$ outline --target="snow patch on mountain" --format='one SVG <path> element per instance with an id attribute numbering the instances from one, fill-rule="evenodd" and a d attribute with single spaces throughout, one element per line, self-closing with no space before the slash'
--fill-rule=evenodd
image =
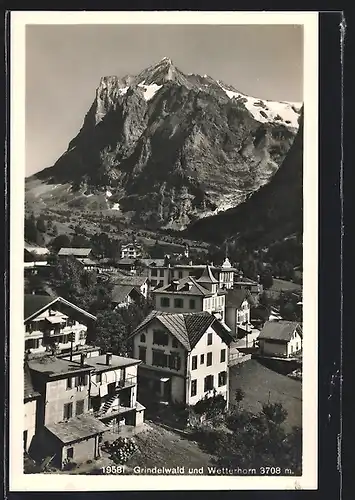
<path id="1" fill-rule="evenodd" d="M 283 123 L 294 128 L 298 128 L 299 111 L 300 111 L 302 105 L 301 103 L 281 102 L 263 100 L 237 92 L 232 91 L 225 88 L 219 83 L 220 86 L 225 92 L 230 99 L 235 99 L 241 101 L 250 112 L 256 120 L 262 123 L 269 122 L 276 122 Z"/>
<path id="2" fill-rule="evenodd" d="M 146 101 L 148 101 L 153 98 L 156 93 L 162 86 L 162 85 L 153 84 L 149 85 L 145 85 L 142 83 L 141 83 L 137 85 L 139 86 L 139 87 L 144 89 L 144 97 Z"/>

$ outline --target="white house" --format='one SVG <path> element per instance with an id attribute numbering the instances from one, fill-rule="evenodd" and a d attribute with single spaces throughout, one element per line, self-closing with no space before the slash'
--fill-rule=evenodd
<path id="1" fill-rule="evenodd" d="M 259 341 L 260 353 L 267 356 L 287 357 L 291 357 L 302 350 L 302 337 L 303 337 L 301 325 L 296 322 L 281 320 L 275 320 L 266 322 L 260 333 L 258 339 Z"/>
<path id="2" fill-rule="evenodd" d="M 155 303 L 155 309 L 168 312 L 197 312 L 206 311 L 218 315 L 219 319 L 224 320 L 225 316 L 225 292 L 218 290 L 218 282 L 214 277 L 208 265 L 199 280 L 191 276 L 179 280 L 175 280 L 164 287 L 158 288 L 152 291 Z"/>
<path id="3" fill-rule="evenodd" d="M 229 346 L 232 339 L 229 329 L 208 312 L 186 313 L 167 313 L 160 311 L 153 311 L 137 328 L 132 334 L 134 357 L 139 358 L 142 362 L 138 370 L 140 398 L 143 403 L 143 398 L 148 401 L 159 400 L 168 403 L 182 403 L 188 405 L 194 405 L 206 395 L 211 395 L 214 389 L 225 397 L 228 404 L 229 394 L 229 383 L 228 368 Z"/>
<path id="4" fill-rule="evenodd" d="M 142 247 L 139 245 L 132 243 L 128 243 L 130 244 L 122 245 L 121 248 L 121 259 L 126 259 L 124 258 L 133 259 L 138 259 L 142 254 Z"/>
<path id="5" fill-rule="evenodd" d="M 43 295 L 25 294 L 24 299 L 25 350 L 28 353 L 43 353 L 51 350 L 54 346 L 63 353 L 70 352 L 73 347 L 74 351 L 78 346 L 84 346 L 86 343 L 87 330 L 90 323 L 96 320 L 96 317 L 61 297 L 54 297 L 47 295 Z"/>

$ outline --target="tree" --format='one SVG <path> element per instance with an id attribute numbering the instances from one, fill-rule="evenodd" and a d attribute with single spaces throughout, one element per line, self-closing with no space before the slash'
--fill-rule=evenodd
<path id="1" fill-rule="evenodd" d="M 127 325 L 123 322 L 122 317 L 118 312 L 111 310 L 105 310 L 98 313 L 95 328 L 95 344 L 105 352 L 109 351 L 119 355 L 125 355 L 127 351 L 126 341 L 127 337 Z"/>
<path id="2" fill-rule="evenodd" d="M 58 252 L 61 248 L 70 247 L 71 242 L 69 237 L 65 234 L 63 234 L 56 236 L 50 243 L 50 245 L 53 249 L 54 251 Z"/>
<path id="3" fill-rule="evenodd" d="M 37 230 L 41 233 L 45 233 L 46 231 L 46 225 L 44 219 L 41 217 L 40 216 L 37 220 L 36 225 Z"/>
<path id="4" fill-rule="evenodd" d="M 264 289 L 270 289 L 273 285 L 273 278 L 272 274 L 270 270 L 266 270 L 260 277 L 260 282 L 263 286 Z"/>
<path id="5" fill-rule="evenodd" d="M 54 236 L 57 236 L 58 234 L 58 230 L 57 225 L 53 225 L 53 227 L 52 232 Z"/>
<path id="6" fill-rule="evenodd" d="M 90 246 L 90 242 L 84 235 L 80 234 L 76 234 L 72 237 L 71 242 L 71 246 L 74 248 L 84 248 Z"/>

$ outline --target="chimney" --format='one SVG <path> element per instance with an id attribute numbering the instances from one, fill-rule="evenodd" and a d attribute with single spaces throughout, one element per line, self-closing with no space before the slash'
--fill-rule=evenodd
<path id="1" fill-rule="evenodd" d="M 86 357 L 87 357 L 86 353 L 81 353 L 80 360 L 82 366 L 85 365 Z"/>
<path id="2" fill-rule="evenodd" d="M 112 359 L 112 354 L 113 353 L 110 352 L 106 353 L 106 365 L 109 366 L 111 365 Z"/>

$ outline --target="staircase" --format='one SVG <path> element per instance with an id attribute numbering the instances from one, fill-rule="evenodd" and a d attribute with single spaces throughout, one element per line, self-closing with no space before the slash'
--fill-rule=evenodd
<path id="1" fill-rule="evenodd" d="M 102 415 L 106 413 L 110 408 L 112 405 L 114 401 L 117 397 L 117 395 L 112 395 L 111 397 L 106 400 L 104 404 L 100 410 L 100 414 Z"/>

